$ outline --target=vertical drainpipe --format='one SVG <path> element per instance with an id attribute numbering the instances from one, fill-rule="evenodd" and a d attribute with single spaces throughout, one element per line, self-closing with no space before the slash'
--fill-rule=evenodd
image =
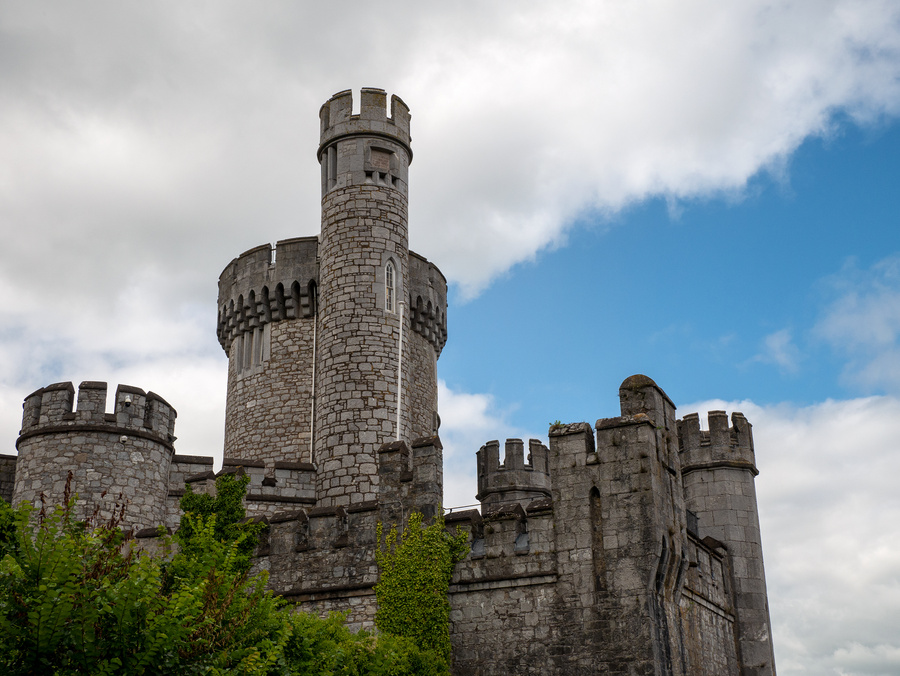
<path id="1" fill-rule="evenodd" d="M 317 354 L 316 349 L 318 316 L 318 311 L 313 316 L 314 323 L 312 353 L 312 368 L 311 391 L 310 433 L 309 448 L 309 460 L 310 464 L 314 464 L 315 415 L 316 372 Z"/>
<path id="2" fill-rule="evenodd" d="M 397 393 L 396 439 L 398 442 L 401 438 L 401 421 L 402 399 L 402 363 L 403 341 L 403 332 L 405 308 L 405 301 L 398 301 L 398 308 L 399 331 L 398 346 Z"/>

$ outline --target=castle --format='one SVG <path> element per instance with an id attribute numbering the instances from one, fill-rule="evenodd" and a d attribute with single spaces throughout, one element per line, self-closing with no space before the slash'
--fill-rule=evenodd
<path id="1" fill-rule="evenodd" d="M 217 336 L 229 360 L 223 471 L 248 474 L 247 514 L 267 524 L 255 560 L 276 592 L 309 611 L 347 610 L 354 626 L 372 626 L 374 614 L 376 523 L 400 523 L 413 511 L 436 515 L 442 500 L 442 448 L 439 436 L 436 363 L 447 338 L 447 283 L 436 265 L 408 250 L 407 219 L 408 169 L 412 159 L 409 110 L 402 100 L 377 89 L 362 89 L 358 115 L 349 90 L 334 95 L 320 110 L 322 234 L 257 247 L 232 260 L 219 277 Z M 756 471 L 750 423 L 739 413 L 710 412 L 706 431 L 695 413 L 676 420 L 674 404 L 650 378 L 637 374 L 620 386 L 621 415 L 589 423 L 555 424 L 549 429 L 549 445 L 512 439 L 487 442 L 477 453 L 479 509 L 447 513 L 446 524 L 468 531 L 471 551 L 456 570 L 450 590 L 454 674 L 492 675 L 556 674 L 774 676 L 775 670 L 754 483 Z M 0 494 L 9 501 L 59 501 L 70 470 L 81 503 L 107 508 L 122 496 L 130 503 L 125 519 L 137 538 L 154 538 L 157 524 L 178 525 L 178 500 L 188 483 L 197 491 L 214 491 L 213 458 L 175 454 L 175 410 L 159 395 L 120 384 L 112 413 L 106 413 L 106 383 L 54 383 L 25 397 L 17 456 L 0 456 Z"/>

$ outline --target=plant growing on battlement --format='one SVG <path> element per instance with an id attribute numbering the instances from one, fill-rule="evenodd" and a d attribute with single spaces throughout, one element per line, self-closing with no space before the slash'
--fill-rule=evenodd
<path id="1" fill-rule="evenodd" d="M 261 524 L 243 522 L 246 516 L 243 501 L 250 478 L 246 475 L 223 474 L 216 478 L 216 488 L 215 495 L 204 493 L 194 493 L 190 484 L 186 484 L 186 490 L 179 503 L 183 514 L 175 538 L 182 550 L 189 552 L 196 547 L 195 539 L 198 519 L 206 524 L 212 517 L 214 538 L 221 543 L 236 543 L 237 553 L 234 563 L 237 571 L 244 572 L 249 570 L 253 553 L 258 543 L 258 536 L 265 526 Z"/>
<path id="2" fill-rule="evenodd" d="M 423 525 L 423 514 L 416 512 L 411 514 L 401 536 L 395 524 L 384 536 L 382 523 L 377 526 L 378 547 L 375 554 L 380 571 L 380 579 L 375 588 L 378 607 L 375 620 L 378 630 L 413 639 L 420 646 L 441 656 L 445 663 L 449 664 L 450 654 L 448 590 L 455 564 L 464 558 L 468 551 L 467 534 L 458 528 L 455 534 L 447 533 L 440 510 L 429 526 Z"/>

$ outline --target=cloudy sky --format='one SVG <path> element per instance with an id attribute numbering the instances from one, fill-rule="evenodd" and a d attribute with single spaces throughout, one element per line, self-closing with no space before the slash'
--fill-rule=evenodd
<path id="1" fill-rule="evenodd" d="M 548 424 L 616 416 L 618 384 L 634 372 L 648 373 L 686 412 L 741 409 L 755 425 L 760 506 L 776 653 L 780 675 L 900 675 L 900 452 L 900 4 L 888 1 L 639 0 L 343 3 L 342 8 L 312 2 L 0 2 L 0 296 L 7 299 L 0 328 L 0 452 L 13 453 L 25 394 L 59 380 L 123 382 L 159 392 L 178 409 L 179 453 L 221 455 L 226 361 L 214 335 L 216 277 L 233 256 L 260 243 L 318 232 L 317 110 L 337 90 L 375 85 L 402 96 L 412 110 L 415 157 L 410 176 L 411 245 L 440 266 L 451 282 L 450 340 L 440 361 L 448 505 L 474 502 L 474 451 L 489 438 L 545 436 Z"/>

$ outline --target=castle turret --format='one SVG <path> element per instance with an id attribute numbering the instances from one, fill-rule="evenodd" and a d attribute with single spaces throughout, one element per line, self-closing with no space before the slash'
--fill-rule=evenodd
<path id="1" fill-rule="evenodd" d="M 387 95 L 379 89 L 362 89 L 359 115 L 352 114 L 352 93 L 339 92 L 320 108 L 321 134 L 318 156 L 322 169 L 322 235 L 287 240 L 249 250 L 231 262 L 220 276 L 218 338 L 229 359 L 225 441 L 225 460 L 308 463 L 316 466 L 318 504 L 326 506 L 375 500 L 377 492 L 377 448 L 400 438 L 410 443 L 435 435 L 438 427 L 436 361 L 446 340 L 447 283 L 437 267 L 407 248 L 407 177 L 411 157 L 408 108 L 396 95 L 387 116 Z"/>
<path id="2" fill-rule="evenodd" d="M 219 276 L 218 338 L 229 359 L 224 458 L 263 461 L 312 462 L 312 422 L 315 322 L 318 270 L 317 256 L 318 242 L 314 236 L 277 242 L 275 249 L 268 244 L 251 249 L 232 261 Z"/>
<path id="3" fill-rule="evenodd" d="M 386 92 L 378 89 L 362 89 L 359 115 L 352 114 L 352 95 L 348 90 L 335 95 L 320 108 L 321 140 L 318 155 L 322 169 L 322 229 L 319 247 L 320 281 L 316 377 L 315 461 L 318 468 L 318 498 L 322 506 L 374 500 L 377 495 L 376 451 L 383 443 L 433 435 L 437 427 L 437 393 L 436 360 L 445 339 L 446 281 L 424 258 L 411 261 L 408 245 L 407 204 L 408 167 L 412 159 L 409 130 L 410 112 L 402 100 L 393 95 L 388 118 Z"/>
<path id="4" fill-rule="evenodd" d="M 499 458 L 499 441 L 488 441 L 477 453 L 477 465 L 478 493 L 475 498 L 481 502 L 482 512 L 487 513 L 505 505 L 517 503 L 526 507 L 532 500 L 551 497 L 551 483 L 548 465 L 548 450 L 539 440 L 529 440 L 529 452 L 526 459 L 524 452 L 524 445 L 522 439 L 507 439 L 505 445 L 504 460 L 501 465 Z"/>
<path id="5" fill-rule="evenodd" d="M 136 529 L 152 527 L 165 523 L 168 472 L 173 454 L 175 410 L 159 396 L 134 387 L 119 385 L 116 392 L 114 413 L 106 413 L 107 384 L 102 382 L 84 382 L 80 385 L 74 410 L 75 389 L 70 381 L 51 385 L 33 392 L 25 399 L 22 428 L 17 443 L 18 455 L 13 499 L 14 505 L 26 500 L 39 507 L 42 494 L 45 505 L 52 506 L 62 503 L 68 475 L 72 471 L 71 492 L 78 495 L 76 513 L 81 519 L 97 511 L 99 517 L 107 519 L 118 505 L 126 504 L 123 526 Z"/>
<path id="6" fill-rule="evenodd" d="M 774 676 L 775 670 L 754 478 L 758 473 L 755 464 L 751 425 L 741 413 L 733 413 L 731 427 L 725 411 L 709 411 L 709 431 L 702 431 L 698 414 L 685 415 L 678 423 L 683 482 L 686 508 L 697 515 L 701 537 L 710 536 L 724 544 L 732 558 L 737 638 L 745 673 L 757 676 Z"/>

